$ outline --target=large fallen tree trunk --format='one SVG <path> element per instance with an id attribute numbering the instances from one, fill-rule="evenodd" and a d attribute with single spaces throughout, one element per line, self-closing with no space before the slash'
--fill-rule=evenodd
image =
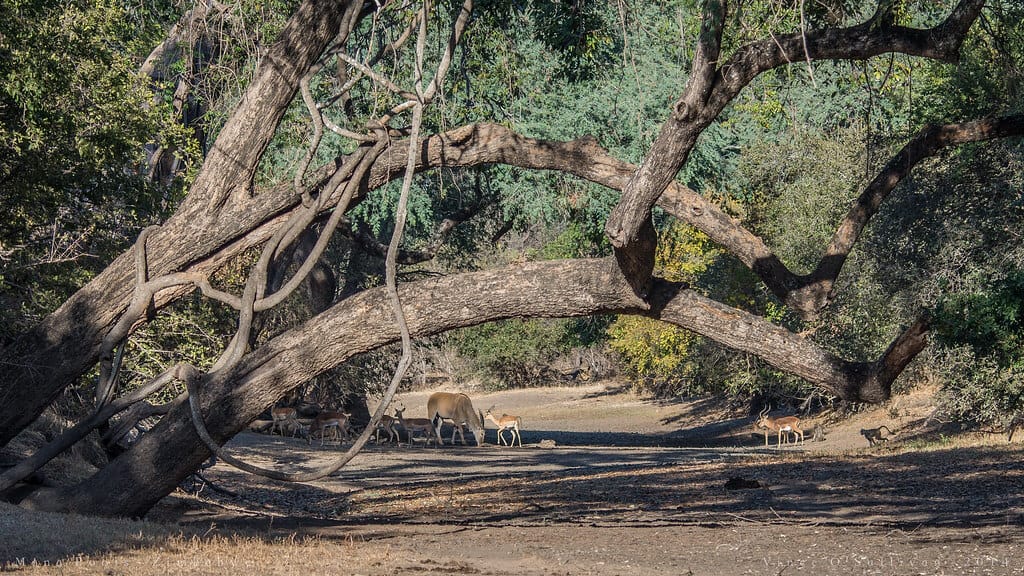
<path id="1" fill-rule="evenodd" d="M 862 383 L 897 376 L 877 369 L 889 362 L 852 363 L 833 357 L 807 340 L 751 314 L 740 312 L 701 296 L 682 285 L 655 281 L 653 307 L 640 300 L 623 278 L 614 258 L 534 263 L 405 284 L 400 290 L 411 334 L 422 337 L 457 328 L 510 317 L 560 317 L 615 313 L 645 314 L 677 324 L 727 344 L 755 352 L 774 366 L 798 374 L 841 396 L 852 391 L 877 389 Z M 384 289 L 373 289 L 357 295 L 273 339 L 249 354 L 232 370 L 201 382 L 200 404 L 209 433 L 221 444 L 242 430 L 270 404 L 292 388 L 356 355 L 395 341 L 399 336 Z M 25 504 L 44 509 L 113 516 L 141 516 L 209 457 L 210 452 L 200 440 L 191 423 L 187 403 L 180 404 L 134 446 L 80 485 L 37 493 Z M 901 361 L 908 361 L 920 348 L 900 348 Z"/>
<path id="2" fill-rule="evenodd" d="M 129 302 L 135 275 L 131 253 L 126 253 L 28 334 L 0 352 L 0 357 L 9 368 L 5 381 L 0 383 L 0 393 L 9 401 L 0 407 L 0 443 L 6 442 L 48 405 L 52 398 L 97 362 L 101 342 Z M 427 139 L 422 144 L 416 170 L 424 171 L 441 166 L 466 167 L 495 163 L 568 173 L 620 191 L 636 167 L 608 155 L 591 137 L 565 143 L 525 138 L 498 124 L 468 125 Z M 187 239 L 207 251 L 192 253 L 199 259 L 185 269 L 192 272 L 211 273 L 229 259 L 269 238 L 286 219 L 282 216 L 300 203 L 290 183 L 229 203 L 221 209 L 222 224 L 230 222 L 234 231 L 230 237 L 210 229 L 180 224 L 181 219 L 169 221 L 154 237 Z M 673 183 L 658 202 L 669 213 L 700 228 L 755 270 L 772 290 L 784 297 L 804 290 L 808 285 L 788 270 L 758 237 L 688 188 Z M 374 165 L 353 205 L 368 193 L 397 177 L 406 161 L 405 143 L 400 141 Z M 967 142 L 1019 133 L 1023 124 L 1017 115 L 976 124 L 996 125 L 996 130 L 974 130 Z M 157 269 L 188 264 L 168 260 L 178 251 L 159 248 L 151 266 Z M 341 157 L 332 165 L 318 170 L 317 177 L 322 184 L 346 161 Z M 161 292 L 154 305 L 159 309 L 180 295 L 184 289 Z M 840 268 L 833 266 L 827 278 L 837 277 Z M 813 274 L 814 283 L 823 283 L 822 274 Z M 334 206 L 335 198 L 324 210 Z"/>

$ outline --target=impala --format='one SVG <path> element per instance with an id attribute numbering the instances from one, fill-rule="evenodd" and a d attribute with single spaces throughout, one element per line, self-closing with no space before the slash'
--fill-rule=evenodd
<path id="1" fill-rule="evenodd" d="M 395 441 L 399 443 L 400 437 L 395 427 L 398 422 L 398 418 L 387 415 L 383 415 L 374 433 L 375 435 L 375 442 L 379 443 L 381 430 L 388 435 L 388 441 Z"/>
<path id="2" fill-rule="evenodd" d="M 327 430 L 333 428 L 333 438 L 340 442 L 339 433 L 344 435 L 344 439 L 348 440 L 348 422 L 350 414 L 333 411 L 323 411 L 315 417 L 310 427 L 307 437 L 307 441 L 310 446 L 314 432 L 319 433 L 321 438 L 321 448 L 324 444 Z"/>
<path id="3" fill-rule="evenodd" d="M 428 444 L 434 440 L 435 434 L 435 430 L 432 420 L 428 418 L 414 418 L 406 419 L 403 417 L 404 407 L 395 408 L 396 418 L 409 435 L 409 446 L 413 444 L 415 434 L 418 432 L 424 432 Z"/>
<path id="4" fill-rule="evenodd" d="M 492 412 L 493 407 L 485 412 L 485 418 L 489 419 L 498 426 L 497 434 L 500 445 L 504 445 L 503 432 L 509 429 L 512 436 L 509 446 L 514 445 L 517 438 L 519 439 L 519 446 L 522 446 L 521 436 L 519 431 L 521 424 L 521 417 L 513 415 L 503 414 L 500 418 L 496 418 Z"/>
<path id="5" fill-rule="evenodd" d="M 395 418 L 384 413 L 375 431 L 375 442 L 380 443 L 380 434 L 383 430 L 388 436 L 388 441 L 394 441 L 400 445 L 400 436 L 396 428 L 396 426 L 401 424 L 396 414 Z M 396 399 L 395 408 L 396 413 L 405 409 L 404 405 L 401 401 Z"/>
<path id="6" fill-rule="evenodd" d="M 436 392 L 428 398 L 427 413 L 431 420 L 438 418 L 452 420 L 455 426 L 453 430 L 451 443 L 453 444 L 456 430 L 459 434 L 462 445 L 466 444 L 463 432 L 463 426 L 468 425 L 474 434 L 478 446 L 482 445 L 484 441 L 483 415 L 475 411 L 467 394 L 460 393 Z M 440 432 L 440 422 L 435 430 L 437 442 L 444 444 Z"/>
<path id="7" fill-rule="evenodd" d="M 283 437 L 285 434 L 284 424 L 289 424 L 292 430 L 292 436 L 293 438 L 300 429 L 297 419 L 298 414 L 296 409 L 292 407 L 274 407 L 271 411 L 272 422 L 271 431 L 271 436 L 276 428 Z"/>
<path id="8" fill-rule="evenodd" d="M 778 446 L 781 447 L 783 433 L 785 433 L 788 443 L 788 436 L 790 432 L 796 433 L 799 437 L 801 443 L 804 443 L 804 433 L 800 426 L 800 418 L 793 416 L 787 416 L 775 418 L 768 417 L 768 408 L 765 409 L 759 413 L 759 418 L 756 424 L 756 428 L 764 428 L 765 441 L 765 445 L 768 446 L 769 431 L 777 431 L 778 435 Z"/>

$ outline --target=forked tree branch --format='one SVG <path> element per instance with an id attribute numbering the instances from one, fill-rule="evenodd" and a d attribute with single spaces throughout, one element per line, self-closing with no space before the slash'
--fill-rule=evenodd
<path id="1" fill-rule="evenodd" d="M 853 203 L 847 214 L 840 223 L 816 268 L 811 274 L 797 277 L 786 271 L 789 276 L 782 285 L 794 286 L 791 291 L 777 291 L 780 283 L 766 284 L 791 307 L 805 317 L 813 317 L 830 303 L 835 283 L 849 255 L 865 227 L 894 189 L 912 170 L 921 161 L 932 156 L 949 147 L 1024 134 L 1024 114 L 954 124 L 930 125 L 924 128 L 889 161 Z"/>
<path id="2" fill-rule="evenodd" d="M 948 61 L 955 59 L 968 30 L 980 12 L 985 0 L 962 0 L 945 21 L 930 30 L 881 25 L 872 20 L 850 28 L 833 28 L 800 32 L 752 43 L 740 48 L 725 62 L 718 67 L 710 92 L 688 86 L 702 87 L 702 77 L 690 78 L 683 99 L 674 108 L 686 112 L 668 117 L 640 167 L 623 190 L 622 197 L 610 215 L 605 230 L 626 276 L 643 293 L 644 278 L 653 268 L 650 228 L 651 209 L 685 163 L 700 134 L 738 94 L 740 90 L 762 72 L 800 60 L 806 55 L 815 59 L 860 60 L 888 52 L 896 52 Z M 712 44 L 703 30 L 714 30 L 715 11 L 710 9 L 706 15 L 699 44 L 701 51 Z M 713 8 L 715 0 L 709 0 L 709 7 Z M 702 70 L 703 66 L 699 61 L 695 66 Z"/>

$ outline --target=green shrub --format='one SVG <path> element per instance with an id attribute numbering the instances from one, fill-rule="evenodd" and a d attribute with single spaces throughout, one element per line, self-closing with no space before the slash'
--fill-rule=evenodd
<path id="1" fill-rule="evenodd" d="M 1016 270 L 1003 278 L 973 292 L 948 296 L 940 301 L 935 311 L 934 326 L 935 340 L 939 347 L 940 369 L 945 381 L 940 396 L 942 404 L 951 415 L 963 421 L 977 423 L 1003 423 L 1024 408 L 1024 350 L 1020 347 L 1024 333 L 1024 271 Z"/>

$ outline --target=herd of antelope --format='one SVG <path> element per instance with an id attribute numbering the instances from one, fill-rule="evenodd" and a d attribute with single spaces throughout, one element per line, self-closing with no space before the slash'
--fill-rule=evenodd
<path id="1" fill-rule="evenodd" d="M 493 412 L 493 406 L 485 412 L 476 411 L 468 395 L 462 393 L 436 392 L 429 396 L 427 403 L 427 417 L 405 418 L 405 405 L 398 401 L 394 409 L 394 416 L 384 415 L 374 432 L 375 440 L 380 443 L 382 434 L 386 435 L 386 441 L 401 445 L 400 427 L 404 431 L 410 445 L 414 444 L 417 436 L 422 436 L 426 445 L 440 446 L 445 443 L 440 431 L 446 422 L 452 425 L 450 444 L 455 445 L 455 435 L 459 435 L 461 444 L 466 445 L 465 428 L 469 428 L 478 446 L 484 445 L 486 431 L 484 424 L 487 419 L 497 425 L 498 445 L 522 446 L 520 431 L 522 424 L 521 416 L 505 414 L 498 416 Z M 310 445 L 317 435 L 322 447 L 329 436 L 335 443 L 348 439 L 353 431 L 350 420 L 351 414 L 335 411 L 323 411 L 316 415 L 308 425 L 300 422 L 296 408 L 288 407 L 276 407 L 271 410 L 271 435 L 275 430 L 283 436 L 290 432 L 291 436 L 304 436 Z M 756 429 L 763 429 L 765 446 L 769 445 L 770 434 L 777 435 L 777 448 L 793 439 L 801 443 L 805 442 L 805 429 L 797 416 L 770 417 L 767 407 L 759 413 L 754 425 Z M 511 436 L 507 442 L 504 435 L 507 430 Z"/>
<path id="2" fill-rule="evenodd" d="M 493 407 L 484 412 L 479 412 L 474 408 L 468 395 L 461 393 L 437 392 L 430 396 L 427 403 L 427 418 L 408 418 L 404 417 L 405 407 L 399 400 L 394 408 L 394 416 L 384 415 L 373 434 L 379 444 L 383 433 L 387 441 L 401 445 L 400 428 L 405 431 L 409 446 L 413 444 L 417 436 L 423 435 L 426 444 L 444 445 L 441 430 L 444 423 L 450 423 L 453 427 L 450 443 L 454 445 L 457 432 L 462 444 L 466 445 L 465 428 L 469 428 L 478 446 L 483 446 L 486 434 L 484 423 L 487 418 L 496 424 L 499 444 L 506 445 L 504 431 L 510 432 L 509 446 L 522 445 L 520 432 L 522 421 L 521 416 L 505 414 L 497 416 L 492 412 Z M 337 411 L 323 411 L 316 415 L 308 425 L 300 421 L 297 409 L 293 407 L 276 407 L 271 409 L 271 435 L 276 431 L 282 435 L 299 436 L 305 437 L 310 445 L 318 435 L 322 447 L 328 438 L 339 443 L 343 440 L 348 440 L 353 431 L 350 414 Z"/>

